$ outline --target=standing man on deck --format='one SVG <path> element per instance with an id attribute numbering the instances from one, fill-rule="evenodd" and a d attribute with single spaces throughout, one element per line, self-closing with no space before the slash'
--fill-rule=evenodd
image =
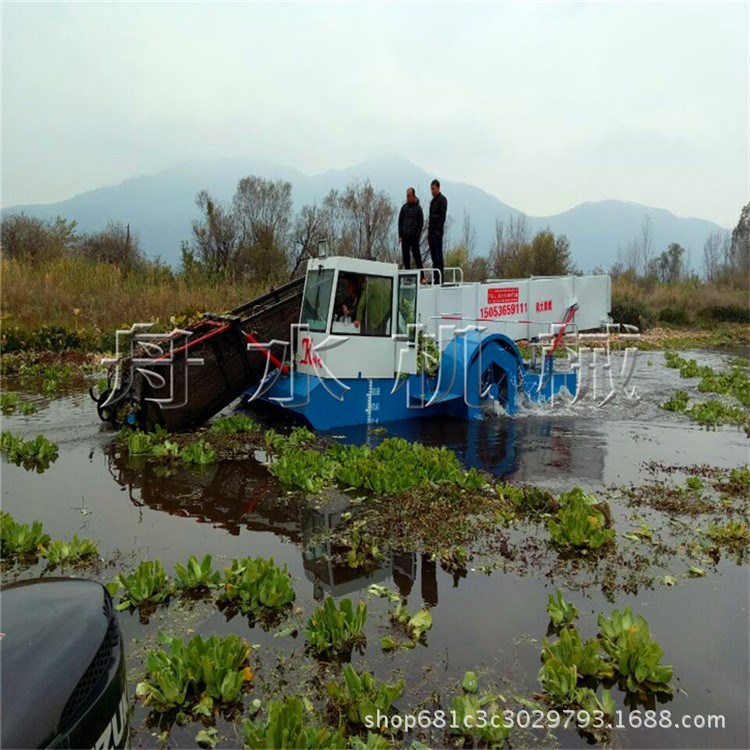
<path id="1" fill-rule="evenodd" d="M 430 204 L 428 227 L 428 242 L 433 268 L 439 270 L 441 283 L 444 268 L 443 253 L 443 243 L 444 229 L 447 213 L 447 200 L 440 190 L 440 180 L 434 179 L 431 183 L 431 192 L 433 197 Z"/>
<path id="2" fill-rule="evenodd" d="M 420 242 L 424 221 L 423 212 L 416 195 L 413 187 L 408 187 L 406 193 L 406 202 L 400 210 L 398 221 L 398 233 L 402 246 L 403 268 L 410 270 L 410 257 L 413 257 L 417 269 L 423 269 L 420 247 Z"/>

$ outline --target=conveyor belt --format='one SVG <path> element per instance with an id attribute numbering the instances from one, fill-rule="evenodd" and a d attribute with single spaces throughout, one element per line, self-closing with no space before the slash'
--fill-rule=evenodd
<path id="1" fill-rule="evenodd" d="M 290 325 L 299 321 L 304 284 L 304 278 L 300 278 L 238 307 L 225 315 L 206 314 L 202 320 L 188 328 L 191 336 L 173 341 L 171 353 L 169 339 L 159 341 L 164 355 L 140 349 L 135 355 L 139 357 L 149 356 L 153 365 L 134 367 L 132 360 L 125 360 L 110 369 L 108 390 L 96 398 L 100 417 L 117 428 L 125 424 L 151 431 L 159 424 L 170 431 L 193 428 L 201 425 L 236 399 L 263 377 L 270 357 L 273 366 L 279 364 L 287 353 L 282 345 L 274 345 L 265 349 L 248 349 L 248 342 L 268 343 L 274 340 L 289 341 Z M 158 380 L 148 373 L 160 374 L 166 383 L 157 385 Z M 115 373 L 118 366 L 120 371 L 119 381 Z M 202 365 L 188 361 L 202 360 Z"/>

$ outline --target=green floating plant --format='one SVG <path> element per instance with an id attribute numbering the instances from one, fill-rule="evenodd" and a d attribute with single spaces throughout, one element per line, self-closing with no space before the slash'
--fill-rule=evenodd
<path id="1" fill-rule="evenodd" d="M 349 738 L 349 746 L 350 750 L 390 750 L 391 746 L 390 742 L 382 735 L 371 732 L 368 732 L 365 742 L 359 736 L 355 735 Z M 414 750 L 431 750 L 428 748 L 417 741 L 413 741 L 410 747 Z"/>
<path id="2" fill-rule="evenodd" d="M 127 574 L 118 574 L 112 582 L 106 586 L 113 597 L 120 589 L 123 589 L 120 602 L 115 608 L 119 611 L 139 607 L 146 604 L 157 604 L 168 598 L 172 592 L 172 587 L 161 562 L 157 561 L 143 561 L 133 573 Z"/>
<path id="3" fill-rule="evenodd" d="M 542 656 L 543 665 L 539 677 L 541 683 L 545 690 L 556 697 L 563 697 L 551 688 L 555 687 L 547 680 L 547 665 L 553 671 L 559 671 L 559 665 L 574 670 L 576 677 L 591 677 L 595 679 L 610 679 L 614 674 L 611 666 L 600 654 L 600 643 L 596 638 L 592 638 L 584 643 L 577 629 L 563 629 L 557 641 L 548 642 L 545 638 Z"/>
<path id="4" fill-rule="evenodd" d="M 315 433 L 304 427 L 298 427 L 293 430 L 289 436 L 285 436 L 272 429 L 265 432 L 264 439 L 268 451 L 276 455 L 281 455 L 290 450 L 297 450 L 308 447 L 315 443 Z"/>
<path id="5" fill-rule="evenodd" d="M 690 490 L 697 491 L 703 488 L 703 484 L 701 479 L 696 476 L 689 476 L 686 481 L 686 485 Z"/>
<path id="6" fill-rule="evenodd" d="M 500 501 L 512 507 L 513 512 L 524 516 L 537 517 L 553 510 L 554 496 L 548 491 L 540 488 L 525 486 L 518 487 L 510 484 L 501 484 L 496 486 L 496 492 Z"/>
<path id="7" fill-rule="evenodd" d="M 8 415 L 13 414 L 18 406 L 19 402 L 18 394 L 9 392 L 0 392 L 0 410 L 3 415 Z"/>
<path id="8" fill-rule="evenodd" d="M 255 558 L 244 558 L 232 562 L 231 566 L 225 570 L 224 589 L 218 599 L 234 605 L 244 614 L 250 614 L 257 618 L 280 610 L 294 601 L 295 595 L 290 576 L 285 565 L 281 568 L 275 565 L 273 559 Z"/>
<path id="9" fill-rule="evenodd" d="M 42 435 L 38 435 L 33 439 L 25 441 L 19 436 L 4 430 L 0 436 L 0 451 L 10 462 L 22 467 L 27 470 L 34 470 L 42 474 L 58 457 L 58 447 Z"/>
<path id="10" fill-rule="evenodd" d="M 248 663 L 249 651 L 247 643 L 237 635 L 231 634 L 223 638 L 213 635 L 206 639 L 197 634 L 187 643 L 178 638 L 162 637 L 162 643 L 169 648 L 169 653 L 163 649 L 153 650 L 148 653 L 146 661 L 146 678 L 136 687 L 136 695 L 144 699 L 144 704 L 162 712 L 178 707 L 191 707 L 194 713 L 211 714 L 214 703 L 229 704 L 238 702 L 246 684 L 251 681 L 253 676 Z"/>
<path id="11" fill-rule="evenodd" d="M 311 448 L 296 450 L 285 450 L 276 461 L 269 464 L 268 469 L 279 481 L 284 488 L 301 490 L 312 493 L 318 493 L 332 480 L 334 473 L 334 466 L 327 455 Z"/>
<path id="12" fill-rule="evenodd" d="M 74 564 L 91 557 L 98 556 L 98 550 L 95 544 L 87 539 L 78 540 L 77 534 L 74 534 L 72 540 L 68 541 L 57 540 L 50 542 L 48 546 L 40 548 L 41 554 L 53 565 Z"/>
<path id="13" fill-rule="evenodd" d="M 347 563 L 349 567 L 354 569 L 361 568 L 371 568 L 383 560 L 383 555 L 376 541 L 364 532 L 362 522 L 356 522 L 347 536 L 347 540 L 350 548 L 347 552 Z"/>
<path id="14" fill-rule="evenodd" d="M 609 527 L 609 508 L 607 504 L 598 502 L 594 496 L 586 494 L 578 487 L 560 496 L 560 508 L 554 517 L 548 521 L 548 529 L 553 542 L 562 548 L 595 550 L 612 543 L 615 537 L 615 530 Z"/>
<path id="15" fill-rule="evenodd" d="M 503 716 L 504 705 L 497 696 L 490 692 L 479 694 L 476 676 L 473 672 L 466 672 L 462 685 L 463 693 L 454 697 L 452 707 L 451 733 L 473 741 L 481 740 L 494 747 L 501 747 L 506 744 L 511 728 L 503 726 L 503 721 L 497 722 L 483 721 L 481 717 Z"/>
<path id="16" fill-rule="evenodd" d="M 152 434 L 139 431 L 122 430 L 120 434 L 120 440 L 125 444 L 128 454 L 133 457 L 147 458 L 162 462 L 181 462 L 198 465 L 207 465 L 213 463 L 217 460 L 217 453 L 206 440 L 195 440 L 182 447 L 164 428 L 157 426 Z"/>
<path id="17" fill-rule="evenodd" d="M 178 563 L 175 564 L 175 587 L 180 590 L 187 591 L 216 588 L 220 585 L 221 576 L 219 571 L 214 571 L 212 567 L 212 556 L 207 554 L 200 563 L 194 555 L 191 555 L 186 565 L 184 566 Z"/>
<path id="18" fill-rule="evenodd" d="M 718 544 L 727 547 L 731 552 L 738 553 L 746 551 L 750 545 L 750 527 L 744 520 L 730 520 L 724 525 L 711 524 L 708 529 L 707 533 L 708 537 Z"/>
<path id="19" fill-rule="evenodd" d="M 213 463 L 217 460 L 217 455 L 213 448 L 204 440 L 198 440 L 187 445 L 179 452 L 179 457 L 183 462 L 198 465 L 207 465 Z"/>
<path id="20" fill-rule="evenodd" d="M 350 598 L 342 599 L 338 608 L 332 596 L 328 596 L 320 607 L 313 612 L 305 628 L 306 641 L 311 652 L 318 656 L 338 656 L 365 642 L 364 628 L 367 615 L 367 605 L 361 601 L 357 603 L 356 610 Z"/>
<path id="21" fill-rule="evenodd" d="M 43 531 L 42 523 L 36 519 L 31 525 L 15 522 L 9 513 L 0 510 L 0 544 L 3 560 L 24 560 L 33 561 L 50 541 L 50 536 Z"/>
<path id="22" fill-rule="evenodd" d="M 468 489 L 479 489 L 485 485 L 485 479 L 474 469 L 464 471 L 455 453 L 443 447 L 428 447 L 399 438 L 387 438 L 374 449 L 367 446 L 334 446 L 324 452 L 308 448 L 313 432 L 296 430 L 287 438 L 269 430 L 265 437 L 270 452 L 278 456 L 278 460 L 271 463 L 268 468 L 286 488 L 316 492 L 335 481 L 345 486 L 363 489 L 379 495 L 400 494 L 418 486 L 432 486 L 449 483 Z"/>
<path id="23" fill-rule="evenodd" d="M 137 430 L 126 434 L 126 445 L 129 456 L 145 456 L 150 454 L 153 446 L 153 439 L 152 435 Z"/>
<path id="24" fill-rule="evenodd" d="M 642 616 L 634 616 L 629 606 L 622 611 L 614 610 L 608 619 L 602 614 L 598 616 L 599 633 L 602 646 L 612 659 L 612 664 L 616 672 L 625 683 L 629 692 L 637 693 L 672 693 L 669 683 L 672 679 L 673 667 L 661 665 L 662 648 L 651 639 L 648 624 Z"/>
<path id="25" fill-rule="evenodd" d="M 283 701 L 270 701 L 268 709 L 268 717 L 263 725 L 247 718 L 243 723 L 244 746 L 250 750 L 265 750 L 270 747 L 279 750 L 344 750 L 347 746 L 347 742 L 341 733 L 321 725 L 312 714 L 306 711 L 302 699 L 295 695 L 286 697 Z"/>
<path id="26" fill-rule="evenodd" d="M 558 629 L 572 625 L 579 614 L 579 610 L 573 604 L 566 602 L 563 597 L 562 592 L 558 589 L 555 597 L 550 593 L 546 610 L 549 616 L 551 624 L 554 628 Z"/>
<path id="27" fill-rule="evenodd" d="M 745 485 L 750 487 L 750 467 L 746 466 L 731 469 L 729 475 L 729 481 L 734 484 L 738 484 Z"/>
<path id="28" fill-rule="evenodd" d="M 242 413 L 218 417 L 211 425 L 211 431 L 215 433 L 222 434 L 252 433 L 258 430 L 258 425 L 253 419 Z"/>
<path id="29" fill-rule="evenodd" d="M 337 466 L 335 477 L 343 485 L 368 490 L 380 495 L 399 494 L 421 485 L 456 484 L 467 489 L 480 489 L 484 484 L 484 479 L 473 468 L 465 472 L 455 453 L 444 447 L 429 447 L 400 438 L 386 438 L 375 449 L 368 446 L 334 446 L 329 453 Z"/>
<path id="30" fill-rule="evenodd" d="M 392 711 L 394 701 L 402 696 L 404 688 L 404 680 L 389 685 L 379 681 L 368 670 L 357 673 L 351 665 L 347 664 L 342 671 L 341 680 L 328 682 L 327 692 L 334 710 L 353 726 L 373 726 L 378 712 L 382 715 L 387 715 Z"/>
<path id="31" fill-rule="evenodd" d="M 684 412 L 687 410 L 689 402 L 689 397 L 686 391 L 681 390 L 677 390 L 673 396 L 667 401 L 662 404 L 661 408 L 665 410 L 679 412 Z"/>
<path id="32" fill-rule="evenodd" d="M 391 619 L 403 627 L 410 639 L 412 646 L 421 640 L 426 632 L 431 628 L 433 623 L 431 613 L 426 609 L 422 609 L 413 616 L 408 612 L 402 600 L 393 612 L 391 612 Z"/>

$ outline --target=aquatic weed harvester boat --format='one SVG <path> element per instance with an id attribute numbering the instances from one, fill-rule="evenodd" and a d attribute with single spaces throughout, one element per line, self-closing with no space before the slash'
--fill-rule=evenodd
<path id="1" fill-rule="evenodd" d="M 124 424 L 148 430 L 160 425 L 172 431 L 200 425 L 240 396 L 296 415 L 318 430 L 440 415 L 479 420 L 491 413 L 515 414 L 522 401 L 548 400 L 563 389 L 576 392 L 577 371 L 555 372 L 553 353 L 579 331 L 599 330 L 610 323 L 611 281 L 608 275 L 539 277 L 465 282 L 460 268 L 447 268 L 443 279 L 434 271 L 400 271 L 396 264 L 345 257 L 310 258 L 305 276 L 222 315 L 208 314 L 188 329 L 143 340 L 135 328 L 128 332 L 137 346 L 111 363 L 107 390 L 96 398 L 100 417 L 118 427 Z M 524 361 L 517 342 L 530 342 L 533 354 L 531 361 Z"/>

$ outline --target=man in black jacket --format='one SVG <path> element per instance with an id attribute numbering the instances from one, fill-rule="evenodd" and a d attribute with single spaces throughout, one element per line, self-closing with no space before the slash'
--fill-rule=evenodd
<path id="1" fill-rule="evenodd" d="M 398 229 L 399 239 L 402 245 L 403 269 L 410 269 L 410 254 L 414 259 L 417 268 L 422 270 L 423 266 L 420 249 L 420 240 L 424 222 L 423 212 L 416 195 L 413 187 L 408 187 L 406 193 L 406 202 L 400 210 L 398 221 Z"/>
<path id="2" fill-rule="evenodd" d="M 444 268 L 443 253 L 443 241 L 444 229 L 447 213 L 447 200 L 440 190 L 440 180 L 434 179 L 431 183 L 431 192 L 433 196 L 430 204 L 428 228 L 428 242 L 433 269 L 439 269 L 441 283 Z"/>

